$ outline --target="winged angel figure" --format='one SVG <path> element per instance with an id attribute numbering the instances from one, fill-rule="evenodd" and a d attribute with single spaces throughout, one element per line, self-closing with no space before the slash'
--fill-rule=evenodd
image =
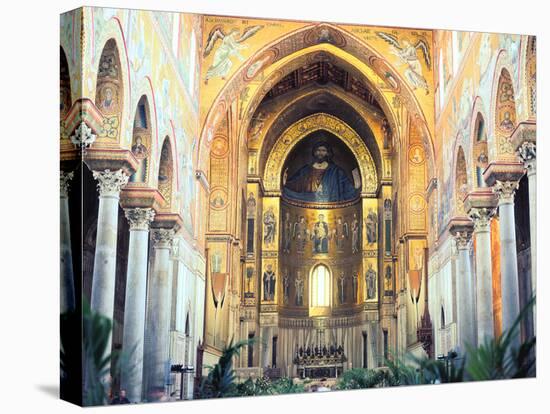
<path id="1" fill-rule="evenodd" d="M 405 71 L 405 76 L 414 88 L 414 89 L 421 88 L 425 89 L 427 94 L 429 93 L 428 84 L 422 73 L 422 68 L 417 53 L 418 48 L 422 51 L 424 60 L 427 66 L 430 67 L 431 61 L 428 45 L 423 39 L 418 39 L 417 43 L 413 45 L 408 39 L 404 38 L 400 42 L 396 36 L 382 32 L 377 32 L 378 36 L 391 45 L 393 54 L 397 56 L 407 65 L 407 69 Z"/>
<path id="2" fill-rule="evenodd" d="M 251 37 L 264 27 L 263 25 L 258 25 L 246 27 L 241 35 L 240 30 L 236 28 L 232 29 L 229 33 L 225 34 L 222 26 L 218 26 L 213 27 L 209 34 L 203 56 L 206 57 L 211 53 L 218 39 L 221 39 L 221 43 L 215 51 L 212 63 L 208 69 L 205 78 L 206 84 L 210 78 L 219 77 L 225 79 L 233 64 L 230 57 L 236 56 L 241 61 L 245 60 L 239 51 L 247 48 L 249 46 L 241 43 Z"/>

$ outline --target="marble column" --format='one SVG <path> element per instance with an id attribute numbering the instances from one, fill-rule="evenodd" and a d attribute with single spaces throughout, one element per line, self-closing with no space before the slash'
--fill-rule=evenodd
<path id="1" fill-rule="evenodd" d="M 98 181 L 99 201 L 96 243 L 94 261 L 91 300 L 91 309 L 113 320 L 116 270 L 117 237 L 118 227 L 118 206 L 121 189 L 127 184 L 129 177 L 121 170 L 111 171 L 107 169 L 103 171 L 93 171 L 93 177 Z M 106 351 L 110 353 L 111 338 Z"/>
<path id="2" fill-rule="evenodd" d="M 515 228 L 514 201 L 514 194 L 518 187 L 518 181 L 502 181 L 496 180 L 493 190 L 498 198 L 498 205 L 500 222 L 501 264 L 501 283 L 502 305 L 502 315 L 503 331 L 510 329 L 518 316 L 520 311 L 518 273 Z M 514 342 L 516 346 L 519 345 L 520 331 L 518 327 Z"/>
<path id="3" fill-rule="evenodd" d="M 456 242 L 458 251 L 457 297 L 458 319 L 458 337 L 460 349 L 460 353 L 466 352 L 466 345 L 476 346 L 476 331 L 474 301 L 475 294 L 474 290 L 473 275 L 471 269 L 470 253 L 471 229 L 454 232 L 454 238 Z"/>
<path id="4" fill-rule="evenodd" d="M 531 248 L 530 246 L 531 256 L 531 287 L 534 296 L 536 293 L 536 270 L 537 266 L 536 259 L 537 244 L 536 246 L 537 230 L 536 207 L 536 144 L 533 142 L 524 142 L 518 149 L 518 155 L 523 162 L 527 172 L 528 181 L 529 199 L 530 236 Z"/>
<path id="5" fill-rule="evenodd" d="M 152 208 L 130 208 L 125 210 L 125 215 L 128 220 L 130 228 L 127 275 L 124 320 L 123 343 L 123 354 L 121 372 L 121 387 L 127 391 L 127 397 L 132 403 L 142 401 L 143 357 L 143 351 L 145 324 L 146 292 L 148 259 L 149 225 L 154 220 L 155 212 Z"/>
<path id="6" fill-rule="evenodd" d="M 154 256 L 153 270 L 150 276 L 148 291 L 147 312 L 144 351 L 144 366 L 147 385 L 147 398 L 151 399 L 152 394 L 158 394 L 160 390 L 165 390 L 167 372 L 169 368 L 169 358 L 171 303 L 172 271 L 172 262 L 170 258 L 171 246 L 175 230 L 161 228 L 151 230 L 152 236 Z"/>
<path id="7" fill-rule="evenodd" d="M 477 280 L 476 299 L 477 297 L 477 336 L 479 345 L 487 339 L 494 338 L 493 302 L 492 289 L 492 266 L 491 245 L 490 222 L 495 213 L 494 208 L 471 208 L 469 212 L 470 217 L 474 223 L 475 253 L 475 261 Z"/>
<path id="8" fill-rule="evenodd" d="M 262 330 L 261 343 L 262 357 L 262 361 L 261 368 L 266 368 L 270 366 L 271 362 L 269 358 L 270 356 L 271 340 L 271 327 L 263 327 Z"/>
<path id="9" fill-rule="evenodd" d="M 70 182 L 74 176 L 74 172 L 68 172 L 60 171 L 60 274 L 60 314 L 73 310 L 75 306 L 74 276 L 71 244 L 68 195 Z"/>

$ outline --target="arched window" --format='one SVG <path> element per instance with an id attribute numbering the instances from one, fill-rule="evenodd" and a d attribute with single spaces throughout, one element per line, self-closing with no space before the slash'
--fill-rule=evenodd
<path id="1" fill-rule="evenodd" d="M 311 290 L 311 307 L 326 307 L 330 306 L 330 273 L 328 267 L 322 264 L 318 264 L 313 270 L 311 277 L 311 284 L 310 282 Z"/>

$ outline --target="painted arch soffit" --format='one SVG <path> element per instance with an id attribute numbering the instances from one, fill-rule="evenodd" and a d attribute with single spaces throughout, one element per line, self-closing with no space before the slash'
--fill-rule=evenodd
<path id="1" fill-rule="evenodd" d="M 256 111 L 261 105 L 263 99 L 274 85 L 291 72 L 309 63 L 321 60 L 328 61 L 341 67 L 363 80 L 381 107 L 394 133 L 398 133 L 400 124 L 395 110 L 390 103 L 395 93 L 376 86 L 382 84 L 383 80 L 369 67 L 346 52 L 332 45 L 321 44 L 294 53 L 265 69 L 262 80 L 248 84 L 250 99 L 240 104 L 247 105 L 243 111 L 245 115 L 242 120 L 240 128 L 240 134 L 245 134 Z"/>
<path id="2" fill-rule="evenodd" d="M 382 172 L 383 144 L 383 133 L 381 127 L 385 114 L 369 107 L 365 102 L 361 102 L 358 98 L 345 92 L 334 85 L 328 85 L 317 87 L 307 87 L 298 91 L 283 102 L 270 102 L 266 110 L 269 114 L 260 132 L 257 137 L 251 138 L 247 131 L 243 131 L 248 140 L 249 153 L 258 155 L 252 157 L 253 169 L 260 176 L 264 176 L 267 158 L 276 142 L 288 126 L 313 113 L 297 114 L 284 123 L 284 127 L 277 125 L 279 119 L 288 119 L 288 115 L 294 108 L 302 103 L 306 105 L 319 96 L 334 100 L 334 104 L 338 101 L 348 109 L 347 113 L 352 114 L 352 119 L 343 117 L 337 113 L 324 110 L 315 111 L 315 113 L 321 112 L 330 114 L 346 123 L 356 132 L 360 135 L 366 144 L 372 156 L 379 176 Z M 367 131 L 361 130 L 361 126 L 366 127 Z M 258 111 L 265 109 L 263 104 Z M 366 141 L 364 137 L 369 137 Z"/>
<path id="3" fill-rule="evenodd" d="M 346 144 L 358 161 L 363 186 L 362 195 L 369 196 L 376 196 L 378 184 L 378 177 L 373 159 L 365 143 L 351 127 L 336 117 L 325 113 L 316 113 L 297 121 L 284 131 L 275 144 L 268 157 L 264 174 L 264 186 L 266 193 L 281 193 L 281 176 L 284 163 L 293 148 L 304 138 L 313 132 L 320 130 L 325 130 L 333 134 Z"/>

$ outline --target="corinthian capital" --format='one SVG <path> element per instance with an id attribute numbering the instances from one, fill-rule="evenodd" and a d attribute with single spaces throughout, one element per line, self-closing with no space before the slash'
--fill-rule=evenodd
<path id="1" fill-rule="evenodd" d="M 479 232 L 490 231 L 490 222 L 496 211 L 494 208 L 471 208 L 468 214 L 474 223 L 474 231 Z"/>
<path id="2" fill-rule="evenodd" d="M 74 172 L 68 172 L 60 171 L 60 193 L 61 197 L 68 197 L 69 188 L 70 186 L 70 182 L 74 176 Z"/>
<path id="3" fill-rule="evenodd" d="M 122 188 L 128 183 L 129 176 L 128 176 L 120 169 L 116 171 L 110 171 L 108 168 L 104 171 L 93 171 L 93 176 L 98 182 L 97 186 L 100 194 L 100 196 L 105 196 L 118 197 Z"/>
<path id="4" fill-rule="evenodd" d="M 496 181 L 493 187 L 493 191 L 497 196 L 499 200 L 499 204 L 513 204 L 515 192 L 518 188 L 520 184 L 516 181 L 502 181 L 496 180 Z"/>
<path id="5" fill-rule="evenodd" d="M 453 234 L 453 236 L 456 242 L 458 250 L 459 249 L 460 250 L 469 248 L 469 244 L 471 240 L 471 236 L 472 236 L 471 230 L 466 230 L 462 231 L 458 231 Z"/>
<path id="6" fill-rule="evenodd" d="M 155 212 L 152 208 L 130 208 L 125 210 L 125 215 L 128 220 L 130 226 L 130 230 L 149 230 L 150 223 L 154 220 Z"/>
<path id="7" fill-rule="evenodd" d="M 154 248 L 166 248 L 171 249 L 172 245 L 172 241 L 174 237 L 174 229 L 165 229 L 161 228 L 152 230 L 152 236 L 153 244 Z"/>

